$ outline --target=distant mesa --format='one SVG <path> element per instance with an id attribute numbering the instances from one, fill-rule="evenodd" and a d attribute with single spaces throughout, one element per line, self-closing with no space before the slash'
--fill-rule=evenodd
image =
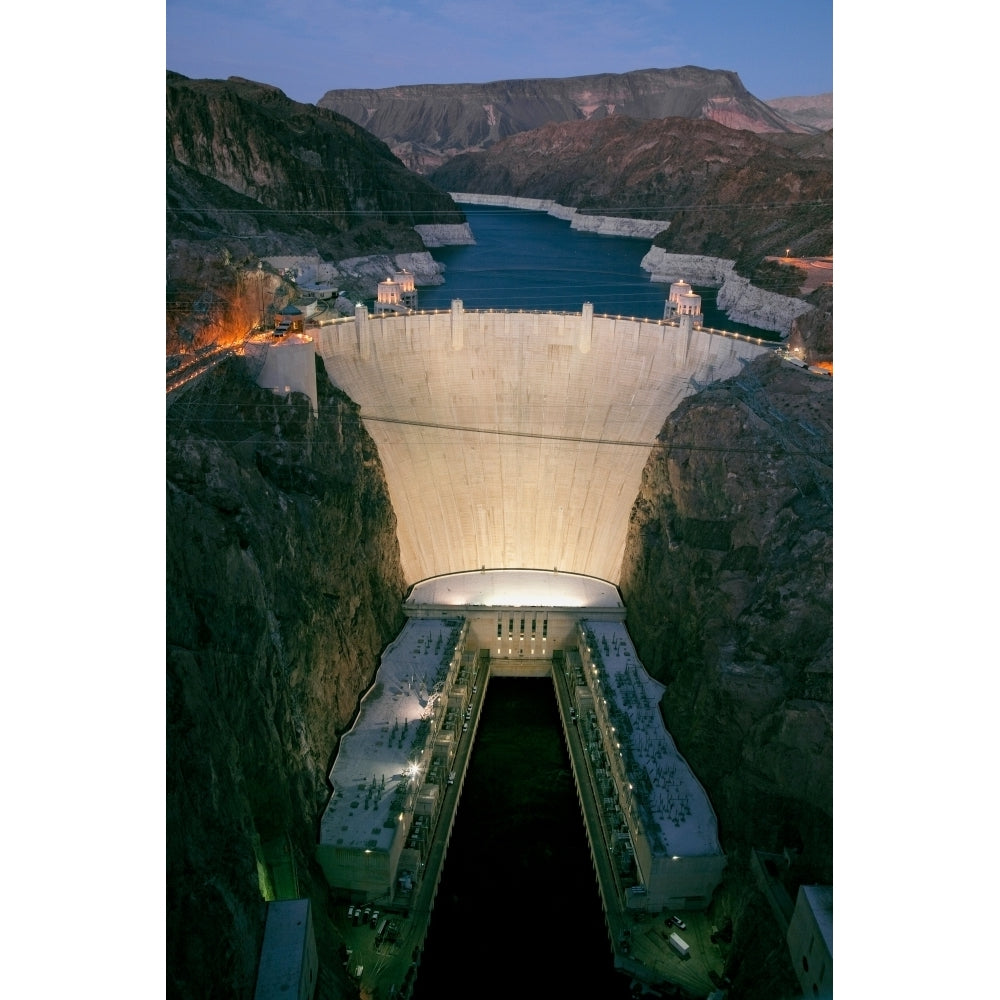
<path id="1" fill-rule="evenodd" d="M 411 85 L 377 89 L 335 89 L 326 92 L 316 105 L 338 112 L 382 139 L 407 166 L 419 173 L 427 173 L 460 153 L 486 149 L 507 137 L 551 123 L 592 120 L 616 116 L 645 120 L 677 117 L 715 121 L 730 127 L 761 133 L 816 133 L 824 130 L 806 119 L 799 108 L 794 118 L 749 93 L 735 72 L 687 66 L 673 69 L 647 69 L 618 74 L 609 73 L 561 78 L 503 80 L 489 83 Z"/>

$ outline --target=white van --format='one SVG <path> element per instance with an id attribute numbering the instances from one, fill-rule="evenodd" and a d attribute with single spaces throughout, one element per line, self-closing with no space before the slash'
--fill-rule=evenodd
<path id="1" fill-rule="evenodd" d="M 671 933 L 668 940 L 670 945 L 681 958 L 688 958 L 690 954 L 690 948 L 688 944 L 675 933 Z"/>

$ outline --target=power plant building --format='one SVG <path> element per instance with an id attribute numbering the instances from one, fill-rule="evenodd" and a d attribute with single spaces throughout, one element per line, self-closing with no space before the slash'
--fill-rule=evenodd
<path id="1" fill-rule="evenodd" d="M 585 757 L 575 768 L 575 780 L 596 789 L 601 828 L 589 830 L 593 849 L 605 852 L 615 873 L 615 893 L 622 909 L 658 912 L 666 908 L 704 909 L 708 904 L 727 863 L 718 840 L 716 819 L 707 796 L 666 731 L 658 705 L 664 687 L 649 677 L 636 655 L 624 623 L 625 610 L 615 588 L 605 581 L 549 571 L 478 571 L 440 577 L 415 585 L 404 607 L 409 620 L 397 640 L 385 651 L 374 686 L 364 698 L 356 725 L 344 737 L 329 778 L 333 791 L 322 819 L 317 857 L 329 883 L 349 899 L 399 905 L 418 884 L 434 837 L 448 837 L 436 828 L 442 799 L 451 782 L 458 743 L 475 731 L 474 698 L 493 676 L 550 676 L 558 670 L 568 697 L 559 701 L 564 727 L 577 729 Z"/>
<path id="2" fill-rule="evenodd" d="M 599 788 L 608 848 L 622 877 L 634 876 L 635 882 L 626 888 L 625 908 L 658 912 L 664 909 L 705 909 L 721 879 L 726 860 L 718 839 L 716 818 L 706 793 L 679 752 L 664 725 L 659 706 L 665 687 L 650 677 L 638 659 L 624 624 L 585 619 L 578 622 L 578 649 L 569 655 L 567 669 L 572 671 L 575 695 L 574 708 L 587 750 L 587 763 Z"/>
<path id="3" fill-rule="evenodd" d="M 410 620 L 395 641 L 385 650 L 374 686 L 364 697 L 354 726 L 343 737 L 329 780 L 333 790 L 321 822 L 317 858 L 329 884 L 360 900 L 378 899 L 389 901 L 412 888 L 421 869 L 457 743 L 456 724 L 465 715 L 473 664 L 462 659 L 466 627 L 462 619 Z"/>

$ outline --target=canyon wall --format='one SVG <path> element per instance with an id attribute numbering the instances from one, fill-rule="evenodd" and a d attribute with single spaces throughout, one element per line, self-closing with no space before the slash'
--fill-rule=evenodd
<path id="1" fill-rule="evenodd" d="M 321 961 L 319 1000 L 350 995 L 327 915 L 328 893 L 313 861 L 316 819 L 329 793 L 326 778 L 341 732 L 351 723 L 361 693 L 372 683 L 380 651 L 401 628 L 403 588 L 393 514 L 377 454 L 351 402 L 333 388 L 320 366 L 318 419 L 304 396 L 278 397 L 253 385 L 240 359 L 233 359 L 187 390 L 167 411 L 166 467 L 167 996 L 185 999 L 252 998 L 265 916 L 264 898 L 277 866 L 296 870 L 296 894 L 311 897 Z"/>
<path id="2" fill-rule="evenodd" d="M 751 362 L 737 378 L 717 383 L 682 402 L 668 419 L 660 436 L 662 447 L 649 458 L 632 514 L 620 588 L 628 610 L 627 625 L 644 666 L 667 687 L 661 706 L 668 730 L 708 791 L 718 816 L 720 839 L 729 858 L 726 878 L 709 911 L 715 926 L 732 930 L 726 971 L 734 980 L 734 995 L 749 1000 L 792 996 L 779 983 L 780 961 L 764 960 L 768 953 L 786 959 L 780 927 L 757 892 L 750 855 L 753 849 L 789 857 L 780 874 L 792 901 L 799 883 L 832 883 L 832 378 L 796 368 L 771 355 Z"/>
<path id="3" fill-rule="evenodd" d="M 294 869 L 296 893 L 312 899 L 321 967 L 318 1000 L 352 996 L 329 915 L 330 895 L 313 860 L 317 820 L 328 793 L 326 777 L 338 744 L 377 668 L 379 653 L 401 628 L 404 590 L 395 521 L 379 456 L 353 402 L 334 388 L 318 361 L 319 416 L 313 417 L 306 397 L 279 397 L 258 388 L 235 358 L 188 389 L 168 408 L 166 461 L 167 643 L 167 994 L 185 1000 L 252 997 L 268 892 L 275 882 L 275 857 Z M 720 931 L 735 995 L 747 1000 L 790 998 L 787 947 L 752 875 L 751 849 L 787 853 L 794 861 L 783 874 L 791 893 L 798 881 L 829 882 L 832 876 L 832 380 L 765 356 L 746 364 L 738 375 L 683 400 L 664 425 L 632 508 L 620 586 L 634 643 L 647 669 L 667 687 L 661 706 L 669 729 L 711 797 L 730 866 L 709 914 Z"/>

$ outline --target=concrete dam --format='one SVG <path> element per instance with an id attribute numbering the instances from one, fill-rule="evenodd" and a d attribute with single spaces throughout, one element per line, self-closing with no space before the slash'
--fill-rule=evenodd
<path id="1" fill-rule="evenodd" d="M 309 331 L 332 381 L 359 405 L 365 425 L 377 444 L 397 520 L 402 568 L 409 584 L 439 575 L 479 569 L 537 569 L 582 574 L 618 583 L 631 508 L 640 488 L 642 471 L 664 421 L 682 399 L 703 385 L 737 374 L 745 362 L 775 346 L 742 336 L 710 333 L 689 324 L 599 315 L 586 302 L 579 314 L 465 310 L 457 299 L 449 312 L 369 315 L 363 306 L 351 318 Z"/>
<path id="2" fill-rule="evenodd" d="M 702 386 L 737 374 L 745 363 L 775 346 L 755 339 L 696 328 L 697 297 L 683 286 L 679 322 L 596 315 L 586 302 L 579 313 L 466 311 L 457 299 L 447 311 L 356 314 L 265 345 L 257 382 L 278 392 L 305 391 L 317 407 L 315 353 L 321 356 L 331 381 L 359 406 L 362 420 L 377 446 L 396 518 L 402 568 L 410 591 L 403 605 L 407 625 L 382 655 L 377 677 L 340 745 L 330 776 L 331 795 L 321 820 L 316 857 L 340 905 L 351 974 L 367 996 L 411 997 L 486 691 L 492 677 L 551 677 L 616 969 L 647 982 L 669 980 L 707 994 L 714 953 L 703 916 L 726 864 L 710 800 L 664 726 L 659 704 L 665 689 L 643 669 L 625 626 L 626 610 L 617 589 L 632 509 L 656 435 L 679 402 Z M 688 914 L 688 941 L 655 929 L 654 919 L 675 910 Z"/>

